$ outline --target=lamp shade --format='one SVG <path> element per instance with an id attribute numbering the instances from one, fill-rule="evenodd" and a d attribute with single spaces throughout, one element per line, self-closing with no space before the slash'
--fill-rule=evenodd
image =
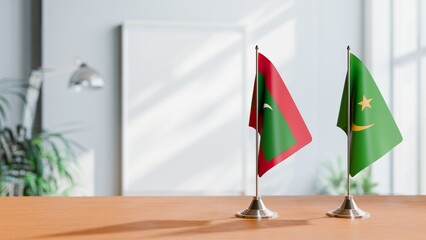
<path id="1" fill-rule="evenodd" d="M 99 89 L 103 87 L 104 85 L 104 81 L 103 79 L 96 71 L 89 67 L 84 63 L 83 63 L 77 68 L 79 69 L 75 70 L 70 79 L 69 86 L 70 88 L 78 90 L 82 88 L 95 89 Z"/>

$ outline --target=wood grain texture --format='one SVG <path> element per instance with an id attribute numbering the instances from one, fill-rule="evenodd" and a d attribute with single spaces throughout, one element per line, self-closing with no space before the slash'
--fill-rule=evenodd
<path id="1" fill-rule="evenodd" d="M 372 213 L 369 219 L 354 220 L 331 218 L 324 216 L 327 211 L 340 206 L 343 196 L 279 196 L 262 198 L 269 208 L 279 213 L 279 217 L 271 220 L 251 220 L 235 218 L 234 214 L 238 211 L 246 208 L 251 201 L 251 197 L 77 197 L 0 197 L 0 239 L 178 239 L 340 239 L 405 239 L 426 239 L 426 196 L 356 196 L 355 199 L 361 208 Z"/>

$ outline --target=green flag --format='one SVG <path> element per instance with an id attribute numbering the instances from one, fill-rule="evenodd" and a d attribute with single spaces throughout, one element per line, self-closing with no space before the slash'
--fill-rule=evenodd
<path id="1" fill-rule="evenodd" d="M 367 68 L 355 55 L 350 54 L 350 105 L 351 109 L 350 120 L 351 127 L 348 134 L 347 121 L 348 116 L 347 101 L 347 88 L 348 82 L 346 78 L 337 124 L 338 128 L 339 127 L 349 135 L 351 144 L 350 147 L 350 175 L 354 176 L 368 166 L 377 160 L 397 145 L 402 141 L 402 136 L 379 90 Z"/>

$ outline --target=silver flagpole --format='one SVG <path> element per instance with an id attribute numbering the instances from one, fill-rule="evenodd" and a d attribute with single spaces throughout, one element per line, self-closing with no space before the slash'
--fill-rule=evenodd
<path id="1" fill-rule="evenodd" d="M 255 160 L 256 158 L 255 189 L 255 195 L 249 207 L 246 209 L 237 213 L 236 216 L 242 218 L 255 218 L 259 219 L 266 218 L 274 218 L 278 216 L 278 214 L 268 209 L 263 202 L 259 194 L 258 187 L 259 177 L 258 173 L 258 169 L 259 163 L 258 164 L 259 148 L 259 128 L 258 124 L 259 106 L 259 92 L 258 69 L 258 50 L 259 48 L 257 44 L 255 48 L 256 52 L 256 72 L 255 76 L 256 88 L 255 92 L 256 94 L 256 101 L 255 105 L 256 109 L 256 145 L 256 155 Z"/>
<path id="2" fill-rule="evenodd" d="M 353 219 L 358 218 L 369 218 L 370 214 L 360 209 L 355 202 L 352 195 L 350 195 L 350 173 L 351 151 L 351 137 L 352 133 L 351 126 L 352 121 L 351 110 L 351 91 L 350 56 L 350 45 L 347 48 L 347 193 L 343 202 L 340 207 L 334 210 L 327 212 L 327 215 L 332 217 L 349 218 Z"/>
<path id="3" fill-rule="evenodd" d="M 348 82 L 347 91 L 347 197 L 351 196 L 350 195 L 350 168 L 351 148 L 351 133 L 352 135 L 351 128 L 351 87 L 350 66 L 350 46 L 348 46 L 347 49 L 347 84 Z"/>
<path id="4" fill-rule="evenodd" d="M 255 48 L 256 52 L 256 72 L 255 76 L 256 88 L 256 147 L 256 169 L 255 176 L 256 180 L 255 187 L 256 198 L 259 198 L 258 187 L 258 183 L 259 179 L 258 170 L 259 162 L 258 164 L 259 146 L 259 128 L 258 124 L 259 104 L 259 90 L 258 71 L 258 50 L 259 48 L 257 44 Z"/>

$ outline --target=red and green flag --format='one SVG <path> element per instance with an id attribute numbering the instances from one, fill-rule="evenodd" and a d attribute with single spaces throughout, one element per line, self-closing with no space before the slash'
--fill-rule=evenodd
<path id="1" fill-rule="evenodd" d="M 258 56 L 258 91 L 259 95 L 258 122 L 258 132 L 261 136 L 258 160 L 258 174 L 261 176 L 270 169 L 306 145 L 311 142 L 312 138 L 290 94 L 281 77 L 275 67 L 266 57 L 259 53 Z M 249 122 L 249 126 L 256 128 L 256 81 L 252 100 L 252 105 Z"/>
<path id="2" fill-rule="evenodd" d="M 348 134 L 348 93 L 347 88 L 348 82 L 347 77 L 345 84 L 337 124 L 337 126 L 347 133 L 350 139 L 350 175 L 354 176 L 368 166 L 384 155 L 402 141 L 402 136 L 379 90 L 366 66 L 354 55 L 350 53 L 350 124 L 351 126 Z"/>

